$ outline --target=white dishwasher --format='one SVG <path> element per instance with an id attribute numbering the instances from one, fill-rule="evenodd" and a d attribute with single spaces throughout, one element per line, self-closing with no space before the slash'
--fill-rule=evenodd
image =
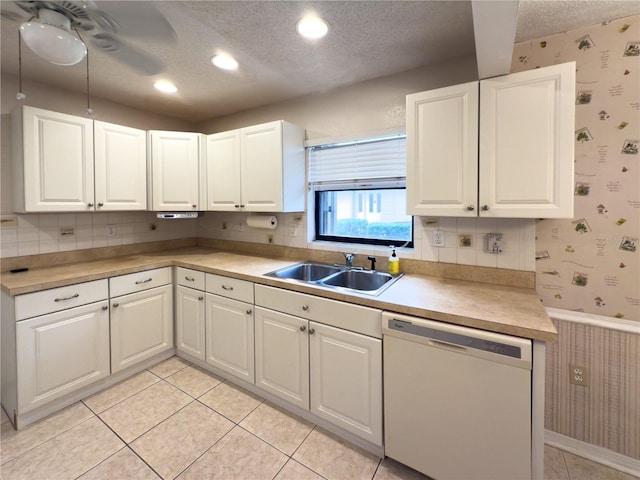
<path id="1" fill-rule="evenodd" d="M 437 480 L 531 480 L 531 385 L 532 345 L 530 340 L 418 318 L 384 312 L 382 316 L 385 419 L 385 454 Z"/>

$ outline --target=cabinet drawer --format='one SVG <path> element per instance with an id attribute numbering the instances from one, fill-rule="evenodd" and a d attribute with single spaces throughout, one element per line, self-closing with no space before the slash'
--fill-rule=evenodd
<path id="1" fill-rule="evenodd" d="M 176 267 L 176 281 L 177 285 L 181 285 L 200 290 L 205 290 L 205 273 L 198 271 L 181 267 Z"/>
<path id="2" fill-rule="evenodd" d="M 206 274 L 206 291 L 211 293 L 241 301 L 253 304 L 254 302 L 254 283 L 246 281 L 213 274 Z"/>
<path id="3" fill-rule="evenodd" d="M 361 306 L 310 295 L 262 285 L 255 285 L 255 304 L 267 308 L 279 311 L 340 328 L 360 333 L 377 338 L 381 338 L 381 310 Z"/>
<path id="4" fill-rule="evenodd" d="M 156 269 L 143 271 L 111 278 L 109 279 L 110 297 L 113 298 L 122 295 L 136 292 L 168 284 L 172 282 L 171 275 L 171 267 L 165 267 Z"/>
<path id="5" fill-rule="evenodd" d="M 72 285 L 16 296 L 15 303 L 16 320 L 20 320 L 79 306 L 106 299 L 108 298 L 108 284 L 106 279 L 99 280 Z"/>

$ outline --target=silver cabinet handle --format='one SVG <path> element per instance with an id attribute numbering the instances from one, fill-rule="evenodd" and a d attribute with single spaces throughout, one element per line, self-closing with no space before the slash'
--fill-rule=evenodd
<path id="1" fill-rule="evenodd" d="M 119 303 L 115 303 L 111 306 L 113 306 L 113 308 L 117 308 L 119 305 Z"/>
<path id="2" fill-rule="evenodd" d="M 137 285 L 147 283 L 152 281 L 152 278 L 149 278 L 149 279 L 137 281 L 134 283 Z"/>
<path id="3" fill-rule="evenodd" d="M 300 329 L 300 331 L 304 332 L 306 330 L 306 326 L 305 327 L 304 325 L 299 327 Z"/>
<path id="4" fill-rule="evenodd" d="M 488 205 L 484 205 L 480 208 L 484 211 L 488 211 L 489 210 L 489 206 Z"/>
<path id="5" fill-rule="evenodd" d="M 200 301 L 201 301 L 205 298 L 203 296 L 199 296 L 198 299 Z"/>
<path id="6" fill-rule="evenodd" d="M 55 298 L 55 300 L 53 301 L 57 302 L 69 300 L 80 297 L 78 293 L 75 294 L 67 297 L 59 298 Z"/>
<path id="7" fill-rule="evenodd" d="M 103 207 L 104 205 L 104 203 L 100 202 L 98 203 L 98 207 Z"/>
<path id="8" fill-rule="evenodd" d="M 307 311 L 309 311 L 309 306 L 307 305 L 303 305 L 302 308 L 302 310 L 306 312 Z"/>
<path id="9" fill-rule="evenodd" d="M 475 210 L 475 206 L 473 205 L 468 205 L 466 208 L 467 211 L 471 211 Z"/>
<path id="10" fill-rule="evenodd" d="M 87 208 L 88 206 L 89 208 L 94 206 L 94 204 L 90 202 L 87 204 Z"/>
<path id="11" fill-rule="evenodd" d="M 197 208 L 197 205 L 196 204 L 192 204 L 192 208 Z"/>
<path id="12" fill-rule="evenodd" d="M 192 282 L 196 281 L 195 280 L 195 277 L 191 277 L 185 276 L 185 278 L 184 276 L 185 280 Z"/>
<path id="13" fill-rule="evenodd" d="M 221 288 L 227 291 L 233 291 L 233 286 L 222 285 Z"/>
<path id="14" fill-rule="evenodd" d="M 107 307 L 106 305 L 102 307 L 102 310 L 108 310 L 108 305 Z"/>
<path id="15" fill-rule="evenodd" d="M 309 334 L 312 335 L 315 333 L 315 329 L 311 328 L 309 330 Z"/>
<path id="16" fill-rule="evenodd" d="M 240 208 L 240 205 L 238 204 L 234 204 L 235 209 L 236 208 Z"/>
<path id="17" fill-rule="evenodd" d="M 247 309 L 246 312 L 247 316 L 248 315 L 252 314 L 252 310 L 251 309 Z"/>

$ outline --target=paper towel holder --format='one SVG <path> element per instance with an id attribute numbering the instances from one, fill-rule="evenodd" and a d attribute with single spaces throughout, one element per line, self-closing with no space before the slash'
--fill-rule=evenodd
<path id="1" fill-rule="evenodd" d="M 250 215 L 247 219 L 247 226 L 252 228 L 267 229 L 273 230 L 273 229 L 277 228 L 277 217 L 273 215 Z"/>

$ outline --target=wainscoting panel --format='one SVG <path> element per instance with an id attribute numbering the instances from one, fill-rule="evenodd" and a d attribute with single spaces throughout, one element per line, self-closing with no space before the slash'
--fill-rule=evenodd
<path id="1" fill-rule="evenodd" d="M 548 309 L 559 333 L 558 342 L 547 344 L 545 408 L 545 429 L 585 442 L 599 446 L 635 459 L 640 459 L 640 327 L 630 323 L 582 313 Z M 569 383 L 569 364 L 587 367 L 588 386 L 578 386 Z"/>

